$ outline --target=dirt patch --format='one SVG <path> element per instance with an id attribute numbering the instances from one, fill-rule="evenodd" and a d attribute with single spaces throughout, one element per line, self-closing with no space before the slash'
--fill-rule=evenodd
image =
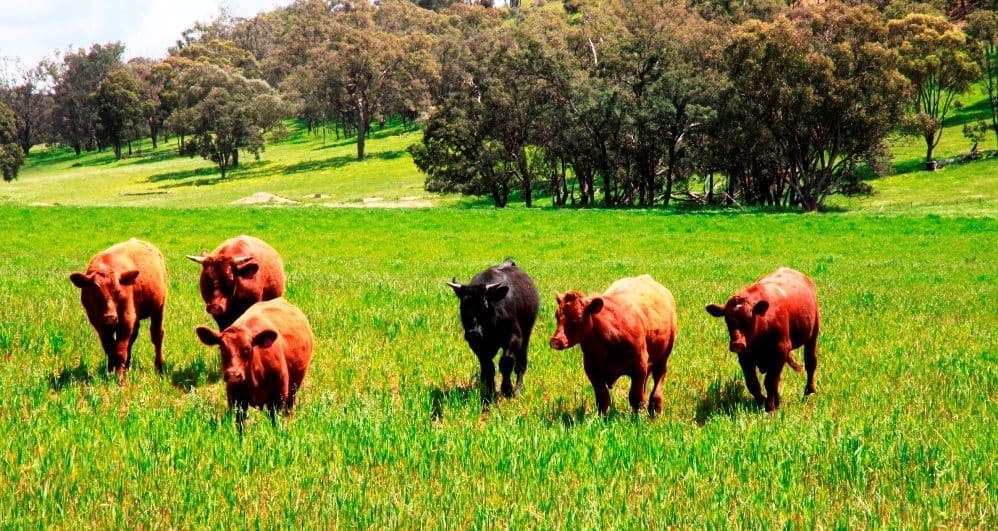
<path id="1" fill-rule="evenodd" d="M 339 208 L 428 208 L 434 206 L 434 202 L 430 200 L 420 198 L 416 196 L 406 196 L 397 201 L 387 201 L 380 197 L 373 197 L 365 198 L 360 202 L 337 202 L 325 203 L 321 206 Z"/>
<path id="2" fill-rule="evenodd" d="M 265 192 L 258 192 L 247 197 L 235 200 L 230 204 L 239 205 L 249 205 L 272 204 L 290 205 L 299 203 L 297 201 Z"/>

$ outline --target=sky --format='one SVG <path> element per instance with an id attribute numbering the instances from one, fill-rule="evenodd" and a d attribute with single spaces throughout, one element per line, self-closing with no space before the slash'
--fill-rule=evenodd
<path id="1" fill-rule="evenodd" d="M 180 36 L 182 31 L 193 26 L 195 21 L 212 21 L 224 4 L 234 16 L 250 17 L 262 11 L 269 11 L 280 5 L 290 4 L 289 0 L 0 0 L 0 58 L 18 58 L 22 66 L 29 67 L 58 50 L 89 48 L 91 44 L 121 41 L 126 45 L 125 60 L 138 56 L 162 58 Z"/>

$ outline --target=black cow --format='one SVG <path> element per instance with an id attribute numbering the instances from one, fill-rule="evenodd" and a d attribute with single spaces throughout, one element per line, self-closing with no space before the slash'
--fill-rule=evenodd
<path id="1" fill-rule="evenodd" d="M 500 348 L 504 351 L 499 362 L 502 379 L 500 390 L 503 396 L 510 397 L 517 395 L 523 389 L 523 377 L 527 367 L 527 355 L 530 336 L 538 313 L 539 295 L 531 279 L 511 259 L 506 259 L 502 264 L 489 268 L 474 276 L 469 284 L 463 286 L 455 281 L 448 282 L 460 300 L 460 311 L 465 339 L 478 358 L 481 366 L 480 379 L 483 404 L 488 404 L 493 400 L 495 392 L 495 367 L 493 359 Z M 510 374 L 515 370 L 517 378 L 515 389 L 511 383 Z"/>

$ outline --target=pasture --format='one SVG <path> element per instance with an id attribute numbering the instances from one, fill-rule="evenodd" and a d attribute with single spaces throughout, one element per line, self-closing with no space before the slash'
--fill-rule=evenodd
<path id="1" fill-rule="evenodd" d="M 992 214 L 978 217 L 711 213 L 679 215 L 658 211 L 252 209 L 42 208 L 2 206 L 0 277 L 0 522 L 12 527 L 344 527 L 607 528 L 640 527 L 996 527 L 998 523 L 998 436 L 994 399 L 998 394 L 998 224 Z M 217 353 L 197 341 L 193 328 L 211 322 L 196 289 L 199 268 L 184 258 L 241 232 L 260 236 L 282 252 L 288 273 L 288 298 L 309 316 L 318 344 L 295 415 L 273 428 L 265 415 L 255 410 L 241 440 L 226 409 Z M 663 413 L 655 419 L 630 415 L 624 379 L 614 387 L 610 417 L 598 418 L 578 348 L 559 353 L 549 349 L 556 290 L 603 291 L 615 278 L 647 272 L 673 291 L 679 307 L 679 335 L 665 382 Z M 785 372 L 782 409 L 768 416 L 750 401 L 723 325 L 703 309 L 782 264 L 810 274 L 817 284 L 823 317 L 817 394 L 802 402 L 804 375 Z M 169 274 L 164 376 L 154 373 L 147 329 L 142 330 L 125 388 L 104 373 L 105 358 L 67 277 L 100 249 L 133 236 L 152 241 L 166 254 Z M 477 362 L 461 337 L 456 298 L 444 282 L 454 276 L 462 281 L 509 255 L 534 278 L 543 299 L 522 396 L 482 412 L 476 386 Z"/>

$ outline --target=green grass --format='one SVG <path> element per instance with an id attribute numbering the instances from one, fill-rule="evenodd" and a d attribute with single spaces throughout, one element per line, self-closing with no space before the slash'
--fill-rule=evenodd
<path id="1" fill-rule="evenodd" d="M 998 222 L 992 217 L 835 215 L 671 214 L 655 211 L 239 209 L 35 208 L 0 206 L 0 247 L 0 483 L 0 521 L 7 527 L 512 527 L 630 528 L 637 527 L 997 527 L 996 398 L 998 394 Z M 193 326 L 209 322 L 197 290 L 198 268 L 183 257 L 245 231 L 269 240 L 286 258 L 290 299 L 309 315 L 318 342 L 296 415 L 274 430 L 261 412 L 252 412 L 244 439 L 237 437 L 219 380 L 218 354 L 196 341 Z M 546 346 L 553 329 L 553 290 L 599 291 L 621 276 L 648 272 L 672 290 L 679 305 L 679 337 L 665 384 L 664 412 L 656 419 L 630 417 L 624 381 L 614 387 L 611 417 L 599 420 L 578 349 L 557 353 Z M 782 410 L 770 416 L 751 406 L 722 325 L 702 309 L 781 264 L 808 272 L 818 285 L 823 317 L 817 396 L 802 402 L 803 375 L 787 373 Z M 154 374 L 148 333 L 142 332 L 126 388 L 104 374 L 104 357 L 67 277 L 94 253 L 131 235 L 151 240 L 166 254 L 170 279 L 163 378 Z M 444 280 L 463 279 L 510 255 L 533 276 L 543 297 L 523 396 L 481 413 L 474 384 L 477 364 L 461 337 L 456 301 Z"/>
<path id="2" fill-rule="evenodd" d="M 0 186 L 0 198 L 10 203 L 27 204 L 162 206 L 212 206 L 225 205 L 258 192 L 267 192 L 305 203 L 358 202 L 371 196 L 391 201 L 413 196 L 437 202 L 438 197 L 423 190 L 423 180 L 406 149 L 421 138 L 419 132 L 404 132 L 401 127 L 390 127 L 373 133 L 368 142 L 365 161 L 356 162 L 355 138 L 336 140 L 334 134 L 310 134 L 296 122 L 288 122 L 291 135 L 280 142 L 267 145 L 259 160 L 241 152 L 241 167 L 227 172 L 225 180 L 221 179 L 217 166 L 200 158 L 178 157 L 176 138 L 152 151 L 148 138 L 144 140 L 142 154 L 135 150 L 133 157 L 115 161 L 112 151 L 85 153 L 77 157 L 70 148 L 34 149 L 18 179 Z M 330 197 L 314 199 L 316 194 Z"/>

